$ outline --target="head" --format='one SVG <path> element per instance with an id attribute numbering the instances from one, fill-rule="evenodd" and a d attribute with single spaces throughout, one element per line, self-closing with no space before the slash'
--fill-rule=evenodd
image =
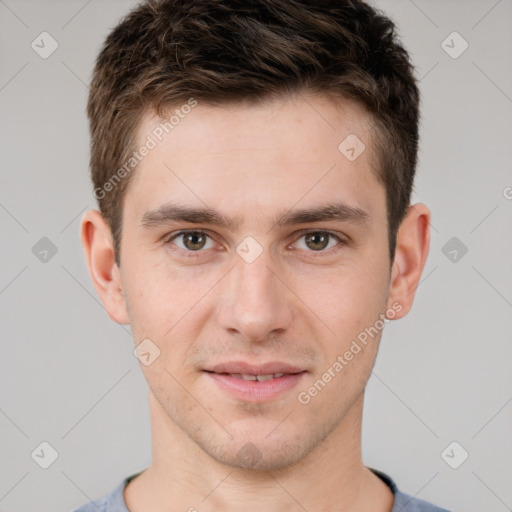
<path id="1" fill-rule="evenodd" d="M 294 0 L 262 0 L 246 3 L 223 0 L 167 1 L 144 1 L 109 33 L 94 69 L 88 106 L 91 134 L 91 173 L 100 212 L 87 212 L 82 221 L 82 240 L 95 286 L 112 320 L 131 325 L 136 345 L 147 339 L 157 359 L 142 367 L 156 407 L 194 443 L 218 461 L 243 467 L 282 468 L 303 458 L 339 427 L 362 396 L 374 363 L 384 323 L 407 314 L 428 253 L 428 208 L 410 205 L 418 148 L 419 94 L 408 55 L 397 39 L 392 21 L 368 5 L 357 0 L 310 2 Z M 275 386 L 256 388 L 249 398 L 227 374 L 242 373 L 241 368 L 274 374 Z M 285 410 L 293 414 L 294 422 L 282 422 Z M 210 404 L 209 412 L 198 403 Z"/>

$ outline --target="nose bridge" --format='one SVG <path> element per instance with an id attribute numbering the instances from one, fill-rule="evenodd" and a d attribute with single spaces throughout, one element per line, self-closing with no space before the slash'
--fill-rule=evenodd
<path id="1" fill-rule="evenodd" d="M 230 273 L 224 300 L 221 305 L 220 320 L 225 329 L 237 331 L 245 337 L 253 341 L 265 339 L 273 331 L 285 329 L 290 325 L 292 313 L 286 288 L 276 275 L 275 267 L 268 249 L 261 251 L 253 260 L 254 252 L 248 257 L 255 248 L 244 246 L 242 242 L 238 248 L 233 269 Z M 249 250 L 244 253 L 244 248 Z"/>

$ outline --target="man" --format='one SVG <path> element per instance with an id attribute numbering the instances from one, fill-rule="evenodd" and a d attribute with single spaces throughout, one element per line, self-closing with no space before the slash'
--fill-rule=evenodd
<path id="1" fill-rule="evenodd" d="M 118 512 L 276 510 L 406 512 L 444 510 L 400 492 L 389 475 L 363 465 L 361 454 L 361 427 L 365 386 L 373 368 L 384 324 L 408 313 L 428 254 L 430 212 L 424 204 L 409 205 L 418 147 L 419 94 L 407 53 L 396 39 L 393 22 L 367 4 L 354 0 L 304 2 L 297 0 L 258 0 L 244 3 L 231 0 L 154 0 L 141 3 L 108 35 L 95 66 L 88 107 L 91 131 L 91 172 L 100 211 L 89 211 L 82 217 L 81 238 L 93 283 L 112 321 L 131 326 L 141 367 L 149 388 L 153 451 L 152 466 L 123 480 L 111 494 L 78 510 Z"/>

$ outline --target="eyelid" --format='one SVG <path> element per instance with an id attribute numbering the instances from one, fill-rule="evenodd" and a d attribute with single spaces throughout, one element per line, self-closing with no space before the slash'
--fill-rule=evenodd
<path id="1" fill-rule="evenodd" d="M 163 238 L 167 241 L 171 241 L 181 235 L 183 235 L 193 233 L 197 233 L 207 235 L 208 237 L 213 238 L 211 235 L 208 230 L 202 229 L 196 229 L 191 228 L 187 229 L 183 229 L 175 232 L 169 233 Z"/>
<path id="2" fill-rule="evenodd" d="M 341 233 L 335 232 L 328 229 L 316 228 L 305 228 L 294 232 L 293 235 L 294 236 L 302 235 L 312 233 L 324 233 L 329 235 L 341 241 L 348 241 L 348 236 L 344 235 Z"/>

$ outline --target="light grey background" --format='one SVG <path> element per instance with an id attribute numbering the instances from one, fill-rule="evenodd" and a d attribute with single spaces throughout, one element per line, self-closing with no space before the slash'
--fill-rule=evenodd
<path id="1" fill-rule="evenodd" d="M 375 370 L 367 388 L 363 434 L 364 462 L 391 475 L 402 490 L 450 509 L 472 512 L 512 510 L 512 372 L 512 285 L 512 145 L 512 0 L 453 1 L 387 0 L 376 4 L 394 19 L 417 68 L 422 94 L 421 148 L 415 198 L 428 204 L 433 212 L 431 250 L 411 314 L 386 326 Z M 79 221 L 85 209 L 96 208 L 88 173 L 88 132 L 85 108 L 91 71 L 97 52 L 107 33 L 135 2 L 106 0 L 54 1 L 0 0 L 0 97 L 2 185 L 0 195 L 3 258 L 0 273 L 0 307 L 2 326 L 0 421 L 0 511 L 68 511 L 111 490 L 121 479 L 150 465 L 150 433 L 146 385 L 135 357 L 129 328 L 111 322 L 94 292 L 79 241 Z M 454 440 L 470 455 L 458 469 L 451 469 L 440 454 Z M 45 471 L 30 455 L 45 440 L 58 452 L 58 459 Z M 43 60 L 30 45 L 45 30 L 58 42 L 58 50 Z M 467 50 L 454 60 L 440 44 L 455 30 L 470 44 Z M 451 262 L 441 249 L 454 236 L 469 249 L 457 262 Z M 58 252 L 43 263 L 31 250 L 42 237 L 48 237 Z M 462 40 L 446 41 L 456 52 Z M 461 452 L 459 448 L 448 454 L 457 462 Z"/>

